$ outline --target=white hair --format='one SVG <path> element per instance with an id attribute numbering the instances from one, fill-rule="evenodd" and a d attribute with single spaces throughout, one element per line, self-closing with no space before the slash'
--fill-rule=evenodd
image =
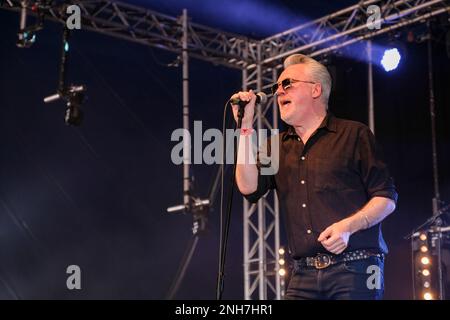
<path id="1" fill-rule="evenodd" d="M 294 54 L 287 57 L 284 61 L 284 68 L 297 64 L 304 64 L 309 66 L 309 70 L 310 76 L 312 81 L 320 83 L 322 88 L 322 100 L 328 108 L 328 102 L 331 90 L 332 80 L 330 74 L 325 66 L 314 59 L 305 55 L 301 54 Z"/>

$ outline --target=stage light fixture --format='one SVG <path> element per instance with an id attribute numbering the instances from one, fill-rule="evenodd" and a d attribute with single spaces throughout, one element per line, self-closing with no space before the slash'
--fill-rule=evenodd
<path id="1" fill-rule="evenodd" d="M 18 39 L 16 43 L 17 47 L 22 48 L 30 48 L 36 41 L 36 34 L 32 32 L 23 31 L 18 33 Z"/>
<path id="2" fill-rule="evenodd" d="M 66 112 L 65 115 L 65 121 L 67 125 L 70 125 L 77 126 L 81 125 L 83 118 L 83 113 L 80 108 L 82 103 L 83 98 L 84 100 L 84 95 L 82 94 L 75 94 L 68 99 Z"/>
<path id="3" fill-rule="evenodd" d="M 422 257 L 421 259 L 421 263 L 424 265 L 428 265 L 430 263 L 430 259 L 427 257 Z"/>
<path id="4" fill-rule="evenodd" d="M 391 48 L 385 50 L 382 58 L 380 62 L 386 72 L 389 72 L 396 69 L 397 68 L 399 64 L 401 59 L 401 55 L 398 49 L 396 48 Z"/>

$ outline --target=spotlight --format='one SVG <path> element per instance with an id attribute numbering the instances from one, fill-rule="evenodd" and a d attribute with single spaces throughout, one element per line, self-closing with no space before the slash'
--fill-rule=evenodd
<path id="1" fill-rule="evenodd" d="M 396 48 L 393 48 L 385 50 L 383 56 L 381 60 L 381 64 L 386 72 L 388 72 L 396 69 L 400 63 L 401 57 L 399 50 Z"/>
<path id="2" fill-rule="evenodd" d="M 432 300 L 433 298 L 432 294 L 430 292 L 426 292 L 425 294 L 424 292 L 423 298 L 426 300 Z"/>
<path id="3" fill-rule="evenodd" d="M 78 103 L 79 99 L 78 97 L 73 97 L 75 98 L 72 98 L 68 101 L 67 106 L 65 117 L 65 121 L 67 125 L 72 125 L 77 126 L 81 125 L 81 123 L 83 119 L 83 113 L 80 108 L 80 103 Z"/>
<path id="4" fill-rule="evenodd" d="M 70 89 L 69 94 L 67 98 L 67 107 L 65 117 L 65 121 L 67 125 L 72 125 L 77 126 L 81 125 L 83 118 L 83 113 L 80 108 L 84 100 L 84 92 L 85 88 L 82 86 L 76 87 L 72 86 Z"/>
<path id="5" fill-rule="evenodd" d="M 19 31 L 18 34 L 18 39 L 16 43 L 17 47 L 22 48 L 29 48 L 35 43 L 36 39 L 36 35 L 34 32 L 24 31 Z"/>
<path id="6" fill-rule="evenodd" d="M 435 243 L 434 245 L 435 233 L 430 229 L 424 230 L 418 233 L 414 232 L 414 237 L 411 246 L 413 258 L 413 269 L 414 275 L 413 279 L 414 295 L 414 299 L 427 300 L 434 300 L 440 298 L 438 292 L 439 286 L 437 274 L 437 261 L 435 257 Z"/>
<path id="7" fill-rule="evenodd" d="M 421 259 L 421 263 L 424 265 L 428 265 L 430 263 L 430 259 L 427 257 L 422 257 Z"/>
<path id="8" fill-rule="evenodd" d="M 53 95 L 44 98 L 44 102 L 49 103 L 61 99 L 65 100 L 67 107 L 65 115 L 65 121 L 67 125 L 79 126 L 83 119 L 83 113 L 81 109 L 81 106 L 85 99 L 86 86 L 82 85 L 71 85 L 70 87 L 61 91 Z"/>
<path id="9" fill-rule="evenodd" d="M 36 33 L 43 29 L 44 13 L 40 6 L 41 5 L 39 1 L 35 3 L 32 7 L 32 11 L 36 13 L 37 15 L 36 23 L 27 27 L 27 18 L 28 20 L 27 13 L 28 5 L 27 1 L 21 1 L 20 26 L 18 34 L 18 39 L 16 43 L 17 47 L 22 48 L 28 48 L 32 46 L 36 41 Z"/>
<path id="10" fill-rule="evenodd" d="M 16 43 L 17 47 L 22 48 L 30 48 L 36 41 L 36 33 L 44 28 L 42 23 L 38 23 L 36 24 L 23 29 L 20 29 L 18 33 L 17 32 L 18 38 L 18 39 Z"/>
<path id="11" fill-rule="evenodd" d="M 278 265 L 275 267 L 279 267 L 278 274 L 279 279 L 280 283 L 280 294 L 281 298 L 283 298 L 285 294 L 286 284 L 286 278 L 287 272 L 285 268 L 286 263 L 285 256 L 286 251 L 285 251 L 284 247 L 280 246 L 278 250 L 279 257 L 278 261 Z"/>

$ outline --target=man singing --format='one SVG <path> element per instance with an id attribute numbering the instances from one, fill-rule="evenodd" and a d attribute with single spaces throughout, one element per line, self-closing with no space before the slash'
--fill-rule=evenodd
<path id="1" fill-rule="evenodd" d="M 285 216 L 290 256 L 294 259 L 294 269 L 285 295 L 285 299 L 382 299 L 384 290 L 383 279 L 384 257 L 388 250 L 381 232 L 381 221 L 394 211 L 398 195 L 374 136 L 368 127 L 361 123 L 337 118 L 328 112 L 328 101 L 331 89 L 331 77 L 325 66 L 313 59 L 296 53 L 285 60 L 284 69 L 271 91 L 276 95 L 282 120 L 289 125 L 287 131 L 279 134 L 279 168 L 275 175 L 261 175 L 261 162 L 254 164 L 250 161 L 243 163 L 238 162 L 236 173 L 236 182 L 241 193 L 251 202 L 256 202 L 271 189 L 275 189 L 279 198 L 281 211 Z M 253 91 L 236 93 L 232 97 L 248 102 L 243 119 L 238 155 L 245 153 L 245 140 L 251 137 L 256 97 Z M 236 121 L 238 106 L 232 105 Z M 270 139 L 267 147 L 270 153 Z"/>

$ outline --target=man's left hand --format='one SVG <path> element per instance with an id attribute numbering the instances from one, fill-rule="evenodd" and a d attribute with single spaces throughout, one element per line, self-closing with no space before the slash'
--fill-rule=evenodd
<path id="1" fill-rule="evenodd" d="M 339 254 L 343 252 L 347 248 L 350 235 L 351 235 L 349 223 L 345 220 L 342 220 L 333 224 L 324 230 L 319 236 L 318 241 L 322 244 L 325 249 L 334 254 Z"/>

